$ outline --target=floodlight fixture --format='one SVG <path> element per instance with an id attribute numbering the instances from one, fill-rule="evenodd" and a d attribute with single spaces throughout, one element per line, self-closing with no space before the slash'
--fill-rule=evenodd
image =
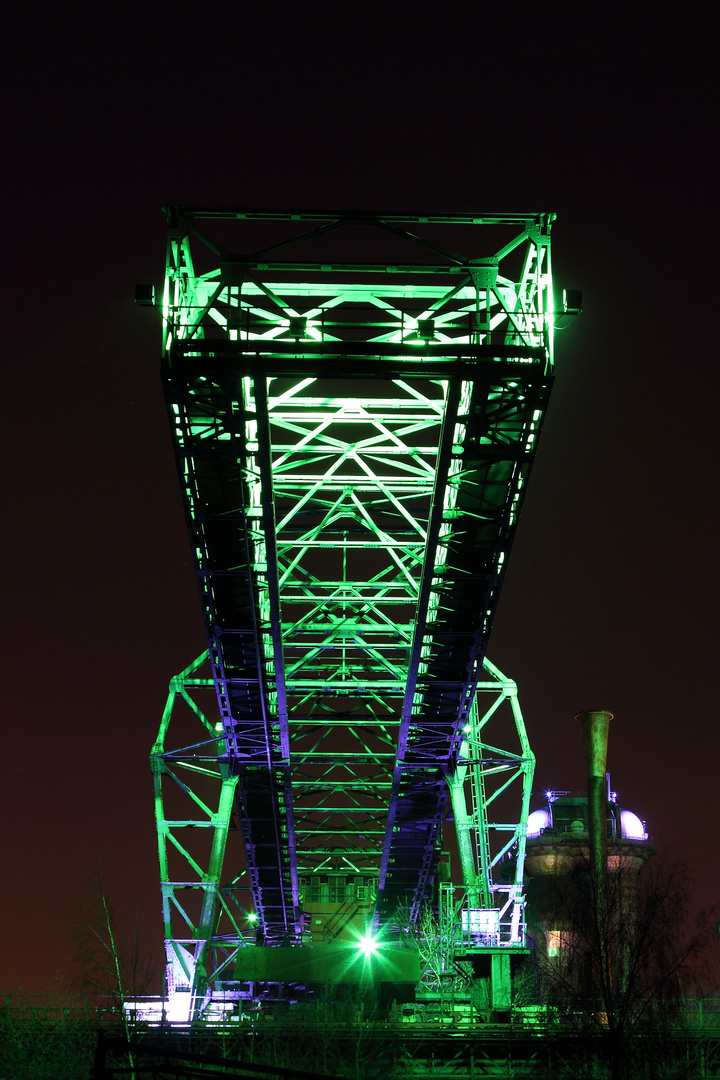
<path id="1" fill-rule="evenodd" d="M 562 310 L 563 314 L 574 315 L 579 315 L 582 311 L 582 306 L 583 296 L 581 290 L 573 290 L 563 289 L 563 303 Z"/>
<path id="2" fill-rule="evenodd" d="M 153 284 L 135 284 L 134 304 L 138 306 L 155 306 L 155 288 Z"/>
<path id="3" fill-rule="evenodd" d="M 358 943 L 358 947 L 363 956 L 367 958 L 377 954 L 379 950 L 379 944 L 378 939 L 369 932 L 362 937 Z"/>
<path id="4" fill-rule="evenodd" d="M 293 317 L 289 317 L 289 336 L 297 340 L 302 339 L 306 337 L 307 318 L 303 316 L 297 316 Z"/>

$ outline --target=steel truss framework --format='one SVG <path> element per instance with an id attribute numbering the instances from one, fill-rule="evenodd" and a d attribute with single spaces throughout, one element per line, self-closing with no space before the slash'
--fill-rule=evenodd
<path id="1" fill-rule="evenodd" d="M 526 794 L 533 761 L 523 731 L 511 724 L 513 748 L 484 744 L 474 702 L 489 634 L 552 379 L 552 302 L 548 215 L 397 215 L 212 211 L 171 206 L 165 298 L 164 380 L 207 632 L 209 675 L 191 667 L 170 688 L 200 722 L 204 736 L 167 751 L 168 710 L 153 754 L 167 937 L 177 979 L 196 988 L 227 966 L 245 931 L 223 863 L 231 813 L 237 814 L 258 933 L 265 944 L 302 942 L 300 878 L 326 871 L 378 875 L 377 923 L 383 927 L 401 906 L 414 917 L 430 894 L 450 792 L 466 774 L 473 781 L 470 813 L 484 834 L 475 854 L 482 906 L 493 901 L 493 867 L 523 836 L 527 799 L 503 846 L 490 851 L 491 803 L 518 777 Z M 396 261 L 328 261 L 328 240 L 339 250 L 380 250 L 388 237 Z M 168 814 L 162 792 L 168 781 L 197 809 L 185 816 Z M 201 824 L 208 838 L 203 857 L 193 855 L 182 830 Z M 216 699 L 217 720 L 191 696 L 208 681 Z M 221 785 L 212 805 L 187 779 Z M 200 897 L 192 914 L 180 901 L 180 888 Z M 503 906 L 517 918 L 517 887 Z M 499 791 L 486 792 L 487 778 L 502 774 Z M 483 258 L 463 254 L 466 235 Z M 274 230 L 249 254 L 262 227 Z M 186 869 L 171 873 L 170 851 Z M 490 680 L 511 687 L 494 668 Z M 439 245 L 444 230 L 455 246 Z"/>
<path id="2" fill-rule="evenodd" d="M 229 878 L 239 867 L 223 867 L 228 834 L 235 829 L 233 815 L 238 775 L 228 764 L 215 699 L 215 681 L 210 673 L 209 652 L 203 653 L 189 668 L 171 681 L 167 703 L 152 757 L 159 842 L 164 925 L 168 960 L 168 991 L 200 990 L 201 1002 L 209 985 L 230 980 L 238 949 L 255 943 L 257 935 L 254 903 L 246 871 Z M 516 684 L 486 658 L 454 773 L 447 775 L 462 861 L 463 886 L 443 885 L 438 948 L 444 971 L 458 947 L 463 954 L 476 945 L 521 946 L 524 941 L 523 863 L 534 763 L 518 701 Z M 497 927 L 493 937 L 466 924 L 460 917 L 461 909 L 497 911 Z M 358 799 L 366 789 L 358 783 L 352 790 Z M 203 971 L 199 988 L 195 984 L 199 960 Z M 186 1019 L 188 1002 L 178 1016 Z M 176 745 L 171 740 L 171 734 L 182 741 Z M 388 779 L 382 789 L 387 799 Z"/>

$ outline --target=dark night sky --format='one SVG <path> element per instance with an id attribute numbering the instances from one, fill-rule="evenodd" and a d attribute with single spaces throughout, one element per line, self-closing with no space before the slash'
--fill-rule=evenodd
<path id="1" fill-rule="evenodd" d="M 139 903 L 149 924 L 159 930 L 160 904 L 148 753 L 157 729 L 168 681 L 203 648 L 202 630 L 159 380 L 159 323 L 154 313 L 131 306 L 134 281 L 160 281 L 164 264 L 163 203 L 494 211 L 555 210 L 554 253 L 557 285 L 583 288 L 585 313 L 558 336 L 556 389 L 532 477 L 489 654 L 517 682 L 538 767 L 536 787 L 581 788 L 584 768 L 574 713 L 593 707 L 613 710 L 609 765 L 621 802 L 646 818 L 650 832 L 687 858 L 702 903 L 720 898 L 717 822 L 716 616 L 720 595 L 715 547 L 718 521 L 715 469 L 719 359 L 713 315 L 718 278 L 714 215 L 718 189 L 716 31 L 710 6 L 614 5 L 503 5 L 503 15 L 481 4 L 335 3 L 97 5 L 70 1 L 17 10 L 5 27 L 3 110 L 6 298 L 3 377 L 3 865 L 1 991 L 21 980 L 31 987 L 69 968 L 66 927 L 88 863 L 99 856 L 121 912 Z"/>

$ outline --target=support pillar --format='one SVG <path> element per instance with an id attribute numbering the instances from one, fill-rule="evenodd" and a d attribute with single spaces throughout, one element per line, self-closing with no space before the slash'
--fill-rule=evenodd
<path id="1" fill-rule="evenodd" d="M 511 1007 L 511 958 L 508 952 L 494 952 L 491 957 L 491 1002 L 493 1011 L 508 1011 Z"/>

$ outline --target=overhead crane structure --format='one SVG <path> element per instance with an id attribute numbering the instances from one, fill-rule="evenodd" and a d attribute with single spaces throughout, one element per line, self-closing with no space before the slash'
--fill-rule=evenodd
<path id="1" fill-rule="evenodd" d="M 485 651 L 552 382 L 554 336 L 549 214 L 407 214 L 228 210 L 167 207 L 169 238 L 163 309 L 163 377 L 209 649 L 173 681 L 152 755 L 170 994 L 182 995 L 182 1015 L 195 1016 L 216 987 L 231 984 L 240 950 L 260 946 L 301 946 L 308 941 L 304 905 L 317 881 L 347 880 L 347 910 L 370 882 L 372 932 L 391 936 L 433 900 L 445 819 L 454 817 L 462 867 L 465 946 L 516 949 L 524 945 L 522 874 L 533 762 L 513 682 L 485 659 Z M 232 851 L 234 828 L 243 850 Z"/>

